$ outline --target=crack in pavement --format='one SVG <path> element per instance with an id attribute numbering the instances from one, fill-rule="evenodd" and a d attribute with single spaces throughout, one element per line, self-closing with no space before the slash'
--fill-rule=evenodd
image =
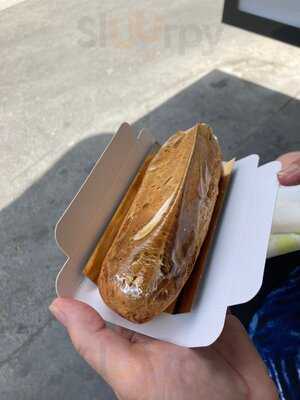
<path id="1" fill-rule="evenodd" d="M 0 361 L 0 369 L 6 364 L 12 360 L 17 356 L 19 352 L 27 347 L 40 335 L 53 319 L 54 318 L 49 318 L 44 325 L 43 325 L 35 332 L 31 335 L 28 338 L 28 339 L 23 342 L 21 346 L 20 346 L 6 357 L 4 360 Z"/>
<path id="2" fill-rule="evenodd" d="M 280 112 L 286 108 L 290 103 L 294 101 L 298 101 L 298 97 L 300 93 L 300 92 L 297 92 L 294 96 L 294 97 L 289 98 L 278 110 L 278 112 Z"/>

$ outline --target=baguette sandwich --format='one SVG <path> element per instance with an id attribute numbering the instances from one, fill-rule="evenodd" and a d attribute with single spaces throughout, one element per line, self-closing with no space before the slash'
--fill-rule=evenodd
<path id="1" fill-rule="evenodd" d="M 102 261 L 97 283 L 102 298 L 107 306 L 128 320 L 137 323 L 145 323 L 168 308 L 176 299 L 190 276 L 208 232 L 219 190 L 219 184 L 222 173 L 222 159 L 220 147 L 212 131 L 207 125 L 200 123 L 187 131 L 180 131 L 174 135 L 161 147 L 148 164 L 136 193 Z"/>

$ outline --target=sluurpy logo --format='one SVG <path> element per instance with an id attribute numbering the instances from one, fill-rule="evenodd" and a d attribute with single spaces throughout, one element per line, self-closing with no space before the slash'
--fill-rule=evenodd
<path id="1" fill-rule="evenodd" d="M 77 25 L 80 35 L 78 42 L 79 46 L 85 48 L 93 48 L 98 47 L 102 49 L 113 48 L 123 50 L 133 50 L 137 49 L 148 50 L 154 50 L 176 52 L 183 56 L 190 47 L 198 47 L 202 54 L 209 54 L 216 49 L 221 38 L 223 28 L 221 24 L 214 25 L 200 23 L 178 24 L 170 24 L 163 15 L 146 12 L 145 10 L 137 10 L 127 14 L 126 18 L 105 13 L 100 13 L 97 17 L 85 16 L 80 19 Z"/>

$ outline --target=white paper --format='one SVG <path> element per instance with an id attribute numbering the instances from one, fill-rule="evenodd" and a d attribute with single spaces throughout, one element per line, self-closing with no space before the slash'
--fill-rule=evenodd
<path id="1" fill-rule="evenodd" d="M 272 257 L 281 255 L 300 250 L 300 185 L 296 186 L 288 187 L 280 186 L 274 213 L 272 227 L 272 232 L 269 243 L 268 250 L 268 257 Z"/>
<path id="2" fill-rule="evenodd" d="M 296 186 L 287 187 L 281 186 L 278 192 L 278 196 L 274 213 L 272 227 L 272 233 L 276 234 L 289 233 L 300 233 L 300 185 Z"/>

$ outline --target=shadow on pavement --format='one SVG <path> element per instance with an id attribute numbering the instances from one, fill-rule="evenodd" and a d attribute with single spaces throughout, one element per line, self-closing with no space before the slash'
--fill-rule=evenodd
<path id="1" fill-rule="evenodd" d="M 0 288 L 0 386 L 5 387 L 3 395 L 6 400 L 27 399 L 37 399 L 50 400 L 55 398 L 67 400 L 104 399 L 114 398 L 110 390 L 71 348 L 64 331 L 50 318 L 47 307 L 54 295 L 54 280 L 64 258 L 57 248 L 53 238 L 53 227 L 77 191 L 111 138 L 112 133 L 100 133 L 77 144 L 50 168 L 48 172 L 18 198 L 0 212 L 1 273 Z M 219 71 L 214 70 L 133 124 L 136 131 L 146 126 L 162 141 L 177 130 L 187 128 L 201 120 L 210 124 L 219 138 L 226 158 L 240 157 L 253 153 L 259 153 L 263 162 L 271 160 L 283 152 L 300 149 L 300 104 L 298 100 Z"/>

